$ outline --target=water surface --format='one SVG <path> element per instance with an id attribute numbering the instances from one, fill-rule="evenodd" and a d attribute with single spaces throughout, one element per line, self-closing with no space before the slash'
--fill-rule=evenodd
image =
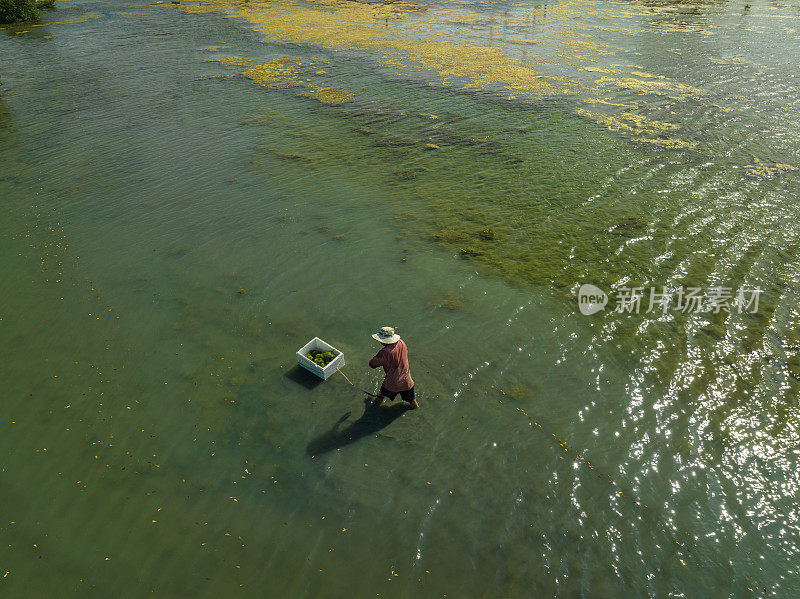
<path id="1" fill-rule="evenodd" d="M 2 377 L 0 584 L 8 597 L 274 596 L 279 597 L 793 597 L 797 595 L 798 396 L 800 369 L 797 87 L 800 83 L 797 4 L 558 2 L 554 4 L 485 2 L 376 5 L 344 2 L 152 5 L 72 0 L 45 16 L 42 27 L 13 26 L 0 31 L 0 198 Z M 409 346 L 421 411 L 370 408 L 342 376 L 319 384 L 295 367 L 294 352 L 316 334 L 345 351 L 345 371 L 358 387 L 375 390 L 382 378 L 365 366 L 375 349 L 368 333 L 383 324 L 395 324 Z M 762 288 L 757 314 L 579 314 L 574 292 L 587 281 L 610 291 L 633 285 Z"/>

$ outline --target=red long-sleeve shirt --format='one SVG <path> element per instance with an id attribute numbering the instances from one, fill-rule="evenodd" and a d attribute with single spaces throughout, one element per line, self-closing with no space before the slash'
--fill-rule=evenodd
<path id="1" fill-rule="evenodd" d="M 383 365 L 385 373 L 385 378 L 383 382 L 383 387 L 389 391 L 396 392 L 406 391 L 412 388 L 414 384 L 410 374 L 410 370 L 407 355 L 407 347 L 403 340 L 399 340 L 395 343 L 390 345 L 385 345 L 369 362 L 369 366 L 373 369 Z"/>

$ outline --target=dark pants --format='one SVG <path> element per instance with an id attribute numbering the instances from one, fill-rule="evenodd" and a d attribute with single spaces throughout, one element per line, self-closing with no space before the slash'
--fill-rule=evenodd
<path id="1" fill-rule="evenodd" d="M 401 395 L 401 399 L 407 402 L 411 403 L 415 398 L 414 386 L 410 390 L 400 391 L 390 391 L 382 386 L 380 390 L 379 395 L 393 401 L 399 393 Z"/>

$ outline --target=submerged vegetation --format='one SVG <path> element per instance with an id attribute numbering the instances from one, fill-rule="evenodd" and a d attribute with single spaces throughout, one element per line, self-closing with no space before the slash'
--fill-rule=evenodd
<path id="1" fill-rule="evenodd" d="M 34 21 L 38 19 L 38 11 L 34 0 L 0 0 L 0 24 Z"/>
<path id="2" fill-rule="evenodd" d="M 38 2 L 34 0 L 0 0 L 0 24 L 5 24 L 35 21 L 39 18 L 39 10 L 49 10 L 55 8 L 55 0 L 39 0 Z"/>
<path id="3" fill-rule="evenodd" d="M 674 9 L 667 5 L 611 8 L 596 0 L 575 0 L 554 11 L 520 7 L 495 24 L 509 36 L 496 48 L 474 38 L 475 10 L 400 2 L 380 4 L 285 0 L 241 2 L 212 0 L 179 8 L 190 13 L 220 12 L 238 18 L 272 42 L 314 46 L 326 57 L 294 56 L 219 60 L 253 83 L 320 101 L 354 139 L 350 153 L 342 160 L 341 139 L 312 136 L 304 126 L 292 126 L 291 143 L 264 144 L 270 156 L 255 158 L 271 167 L 277 157 L 301 170 L 330 168 L 335 164 L 360 163 L 366 172 L 379 173 L 396 190 L 404 208 L 396 217 L 399 233 L 437 242 L 476 270 L 491 272 L 518 283 L 548 285 L 568 294 L 577 281 L 588 280 L 607 288 L 622 280 L 661 281 L 677 268 L 683 284 L 699 284 L 718 262 L 730 260 L 709 240 L 719 228 L 740 231 L 742 224 L 764 216 L 741 201 L 723 213 L 716 210 L 719 194 L 692 196 L 693 210 L 686 212 L 685 193 L 693 181 L 703 181 L 737 197 L 744 174 L 748 201 L 755 206 L 765 191 L 764 182 L 795 175 L 789 158 L 758 159 L 760 147 L 741 149 L 731 166 L 718 159 L 717 141 L 705 132 L 711 122 L 728 125 L 734 99 L 697 86 L 701 82 L 688 71 L 673 71 L 644 61 L 638 49 L 608 39 L 607 18 L 632 20 L 660 18 L 658 31 L 670 28 Z M 368 56 L 391 85 L 372 97 L 368 88 L 344 83 L 347 64 L 331 57 L 330 50 L 352 56 Z M 424 90 L 432 86 L 481 93 L 461 95 L 467 107 L 480 106 L 481 119 L 446 103 L 434 104 Z M 729 278 L 739 283 L 752 267 L 751 249 L 734 258 Z M 594 15 L 599 36 L 595 41 L 575 24 L 579 15 Z M 541 32 L 531 30 L 520 40 L 516 31 L 534 18 L 544 24 Z M 404 89 L 401 101 L 387 90 L 407 80 L 426 85 Z M 696 227 L 685 239 L 674 236 L 676 219 Z M 541 101 L 558 97 L 556 106 Z M 695 110 L 703 116 L 693 125 Z"/>

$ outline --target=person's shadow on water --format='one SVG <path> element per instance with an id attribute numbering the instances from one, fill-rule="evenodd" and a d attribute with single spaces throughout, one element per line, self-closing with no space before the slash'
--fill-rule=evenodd
<path id="1" fill-rule="evenodd" d="M 351 444 L 366 436 L 373 434 L 384 428 L 411 409 L 405 402 L 388 406 L 374 404 L 373 400 L 366 398 L 364 412 L 359 419 L 351 423 L 346 428 L 340 428 L 351 415 L 349 411 L 336 422 L 330 430 L 312 440 L 306 447 L 307 454 L 314 457 Z"/>

